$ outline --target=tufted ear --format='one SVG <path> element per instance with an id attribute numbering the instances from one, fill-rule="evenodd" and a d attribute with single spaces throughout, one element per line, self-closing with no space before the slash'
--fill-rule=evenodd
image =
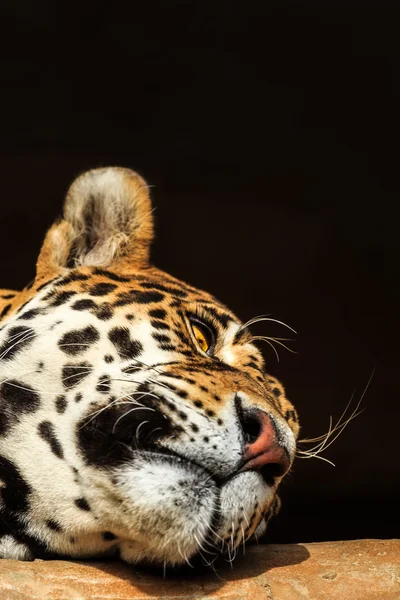
<path id="1" fill-rule="evenodd" d="M 148 265 L 150 245 L 153 237 L 153 224 L 151 203 L 146 182 L 138 175 L 129 169 L 119 168 L 103 168 L 89 171 L 77 178 L 68 191 L 64 207 L 64 219 L 54 225 L 47 234 L 37 264 L 37 278 L 49 276 L 61 269 L 79 266 L 88 266 L 107 267 L 114 264 L 141 267 Z"/>

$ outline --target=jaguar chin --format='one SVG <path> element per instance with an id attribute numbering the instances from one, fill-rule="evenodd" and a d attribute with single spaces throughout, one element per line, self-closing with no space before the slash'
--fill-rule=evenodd
<path id="1" fill-rule="evenodd" d="M 124 561 L 180 565 L 199 555 L 227 554 L 231 559 L 239 546 L 264 534 L 269 519 L 279 510 L 278 485 L 293 465 L 299 428 L 297 414 L 280 383 L 265 371 L 264 361 L 248 328 L 231 311 L 212 296 L 155 268 L 148 259 L 153 233 L 152 210 L 146 183 L 135 172 L 120 168 L 105 168 L 86 172 L 73 183 L 67 195 L 63 219 L 53 225 L 46 235 L 38 260 L 36 280 L 20 292 L 0 289 L 0 557 L 26 560 L 58 556 L 78 558 L 119 555 Z"/>

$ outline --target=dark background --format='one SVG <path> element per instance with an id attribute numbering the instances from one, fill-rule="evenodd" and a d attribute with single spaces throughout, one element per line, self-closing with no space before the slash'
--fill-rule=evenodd
<path id="1" fill-rule="evenodd" d="M 375 367 L 375 374 L 363 400 L 364 411 L 325 454 L 337 467 L 315 460 L 299 460 L 283 487 L 284 510 L 271 528 L 271 541 L 306 541 L 364 537 L 391 537 L 398 535 L 399 473 L 398 461 L 399 395 L 396 389 L 398 353 L 398 228 L 400 109 L 400 55 L 398 21 L 394 9 L 384 3 L 320 2 L 183 1 L 110 3 L 103 9 L 98 2 L 67 3 L 2 1 L 0 55 L 0 176 L 1 180 L 0 273 L 2 286 L 20 288 L 33 278 L 35 260 L 46 228 L 61 211 L 62 197 L 73 178 L 86 168 L 112 164 L 135 168 L 152 184 L 158 235 L 153 254 L 156 265 L 216 295 L 245 320 L 264 312 L 298 329 L 294 355 L 282 350 L 279 365 L 267 345 L 264 350 L 269 370 L 282 379 L 301 416 L 303 437 L 326 432 L 330 414 L 339 418 L 353 391 L 359 399 Z M 285 336 L 286 331 L 268 324 L 257 326 L 256 333 Z"/>

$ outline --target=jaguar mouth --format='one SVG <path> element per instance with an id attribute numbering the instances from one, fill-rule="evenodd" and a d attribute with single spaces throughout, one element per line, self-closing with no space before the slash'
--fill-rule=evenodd
<path id="1" fill-rule="evenodd" d="M 195 460 L 191 458 L 186 457 L 171 449 L 154 445 L 154 446 L 146 449 L 143 453 L 156 456 L 166 460 L 172 458 L 185 464 L 192 465 L 204 471 L 209 477 L 213 479 L 217 486 L 220 488 L 246 470 L 250 470 L 245 464 L 241 463 L 237 469 L 227 476 L 222 476 L 217 473 L 211 471 Z M 254 469 L 266 484 L 272 488 L 276 485 L 276 480 L 285 474 L 285 470 L 283 466 L 277 463 L 264 464 L 260 469 Z"/>

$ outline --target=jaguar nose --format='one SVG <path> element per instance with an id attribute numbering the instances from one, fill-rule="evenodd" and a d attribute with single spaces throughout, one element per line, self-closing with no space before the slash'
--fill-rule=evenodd
<path id="1" fill-rule="evenodd" d="M 246 444 L 244 449 L 243 464 L 240 470 L 255 470 L 261 473 L 267 483 L 272 484 L 275 478 L 283 476 L 290 469 L 290 458 L 287 450 L 279 444 L 277 433 L 273 421 L 269 415 L 260 409 L 241 410 L 240 419 L 245 437 Z"/>

